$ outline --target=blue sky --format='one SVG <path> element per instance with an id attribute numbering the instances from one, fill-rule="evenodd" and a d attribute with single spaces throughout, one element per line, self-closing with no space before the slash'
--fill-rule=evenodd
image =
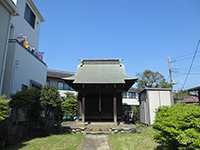
<path id="1" fill-rule="evenodd" d="M 45 22 L 41 25 L 40 40 L 40 50 L 45 52 L 45 60 L 50 68 L 75 72 L 80 59 L 85 58 L 121 58 L 126 67 L 127 73 L 131 75 L 142 72 L 146 69 L 151 69 L 162 73 L 168 79 L 167 62 L 167 57 L 177 58 L 179 56 L 191 54 L 194 52 L 197 41 L 200 39 L 200 0 L 35 0 L 39 9 L 45 18 Z M 186 59 L 179 61 L 173 64 L 176 69 L 176 73 L 174 73 L 174 78 L 177 82 L 176 89 L 180 88 L 184 79 L 184 74 L 187 70 L 191 61 L 191 56 Z M 195 61 L 193 71 L 197 74 L 189 76 L 190 77 L 185 87 L 189 87 L 200 84 L 200 64 L 199 55 Z"/>

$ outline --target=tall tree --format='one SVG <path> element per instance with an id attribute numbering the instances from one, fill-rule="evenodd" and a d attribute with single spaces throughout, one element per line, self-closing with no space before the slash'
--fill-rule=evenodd
<path id="1" fill-rule="evenodd" d="M 66 93 L 66 95 L 63 100 L 62 105 L 62 110 L 64 113 L 64 115 L 76 115 L 78 110 L 78 105 L 77 96 L 73 95 L 75 94 Z"/>
<path id="2" fill-rule="evenodd" d="M 138 74 L 138 78 L 137 87 L 140 88 L 147 88 L 145 87 L 152 88 L 170 88 L 171 86 L 166 80 L 162 74 L 158 72 L 154 72 L 150 70 L 145 70 L 142 74 Z"/>

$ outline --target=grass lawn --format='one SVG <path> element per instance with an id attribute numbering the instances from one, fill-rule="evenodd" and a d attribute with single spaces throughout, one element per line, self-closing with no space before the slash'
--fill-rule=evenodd
<path id="1" fill-rule="evenodd" d="M 113 150 L 155 150 L 158 145 L 157 143 L 153 141 L 153 132 L 154 132 L 152 128 L 148 127 L 146 129 L 145 127 L 141 133 L 129 134 L 114 134 L 109 136 L 109 143 L 110 143 Z"/>
<path id="2" fill-rule="evenodd" d="M 79 149 L 82 141 L 84 137 L 83 135 L 79 134 L 66 134 L 64 135 L 54 135 L 42 138 L 36 138 L 32 140 L 25 142 L 17 146 L 8 148 L 8 150 L 75 150 Z"/>

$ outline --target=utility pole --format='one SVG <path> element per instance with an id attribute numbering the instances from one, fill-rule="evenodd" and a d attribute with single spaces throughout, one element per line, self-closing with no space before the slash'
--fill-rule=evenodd
<path id="1" fill-rule="evenodd" d="M 173 83 L 172 70 L 172 66 L 171 59 L 172 58 L 168 57 L 168 66 L 169 76 L 170 82 L 169 80 L 171 87 L 172 85 L 172 91 L 173 89 Z"/>
<path id="2" fill-rule="evenodd" d="M 170 57 L 168 57 L 168 66 L 169 76 L 170 82 L 169 80 L 171 87 L 171 95 L 170 93 L 171 97 L 171 104 L 175 104 L 174 98 L 173 95 L 173 83 L 172 70 L 172 62 Z"/>

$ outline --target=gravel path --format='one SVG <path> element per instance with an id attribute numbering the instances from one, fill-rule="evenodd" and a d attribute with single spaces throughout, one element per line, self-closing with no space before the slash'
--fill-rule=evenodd
<path id="1" fill-rule="evenodd" d="M 108 142 L 108 136 L 106 135 L 96 135 L 86 134 L 85 140 L 83 146 L 82 150 L 111 150 L 109 145 Z"/>

